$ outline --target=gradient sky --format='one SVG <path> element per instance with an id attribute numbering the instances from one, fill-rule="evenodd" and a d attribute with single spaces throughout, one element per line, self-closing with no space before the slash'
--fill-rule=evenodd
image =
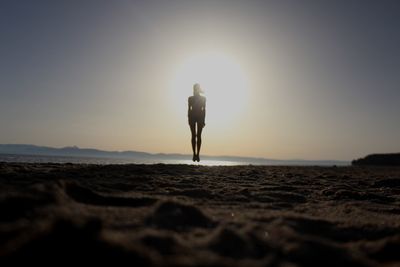
<path id="1" fill-rule="evenodd" d="M 223 89 L 226 98 L 206 98 L 211 111 L 207 113 L 202 153 L 212 155 L 230 155 L 255 156 L 284 159 L 328 159 L 349 160 L 375 152 L 400 152 L 400 2 L 395 0 L 291 1 L 117 1 L 86 0 L 78 1 L 5 0 L 0 2 L 0 143 L 27 143 L 60 147 L 73 145 L 111 150 L 135 150 L 171 153 L 191 153 L 190 134 L 186 116 L 187 98 L 192 92 L 191 85 L 178 97 L 173 87 L 179 68 L 191 57 L 210 51 L 222 52 L 236 62 L 247 79 L 246 105 L 227 123 L 212 118 L 228 118 L 229 114 L 225 114 L 224 103 L 236 94 L 235 90 Z"/>

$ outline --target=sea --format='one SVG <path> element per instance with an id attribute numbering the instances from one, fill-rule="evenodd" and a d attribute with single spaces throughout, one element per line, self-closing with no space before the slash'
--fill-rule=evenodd
<path id="1" fill-rule="evenodd" d="M 329 161 L 314 161 L 292 160 L 284 160 L 246 161 L 234 161 L 210 159 L 201 160 L 201 162 L 193 162 L 188 156 L 188 159 L 159 159 L 155 158 L 151 159 L 115 158 L 93 157 L 65 156 L 54 156 L 32 155 L 10 154 L 0 154 L 0 162 L 31 163 L 58 163 L 87 164 L 96 164 L 100 165 L 115 164 L 177 164 L 195 165 L 216 166 L 252 165 L 270 165 L 303 166 L 347 166 L 351 164 L 349 162 Z"/>
<path id="2" fill-rule="evenodd" d="M 28 163 L 61 163 L 84 164 L 96 164 L 100 165 L 115 164 L 177 164 L 198 165 L 217 166 L 249 165 L 251 163 L 245 162 L 234 161 L 208 160 L 203 160 L 200 162 L 194 162 L 190 159 L 186 160 L 177 160 L 155 159 L 138 159 L 116 158 L 85 157 L 73 156 L 53 156 L 31 155 L 9 154 L 0 154 L 0 162 Z"/>

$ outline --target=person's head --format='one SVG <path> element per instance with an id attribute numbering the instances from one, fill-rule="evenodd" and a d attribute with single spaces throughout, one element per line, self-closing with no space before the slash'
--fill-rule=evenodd
<path id="1" fill-rule="evenodd" d="M 202 88 L 201 90 L 200 84 L 197 83 L 193 85 L 193 94 L 196 95 L 200 95 L 198 94 L 202 93 Z"/>

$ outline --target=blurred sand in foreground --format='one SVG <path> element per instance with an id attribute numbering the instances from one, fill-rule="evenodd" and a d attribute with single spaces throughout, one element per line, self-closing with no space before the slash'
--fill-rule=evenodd
<path id="1" fill-rule="evenodd" d="M 79 263 L 84 260 L 99 264 L 106 261 L 125 262 L 139 266 L 390 266 L 400 266 L 400 168 L 336 167 L 211 166 L 175 165 L 104 165 L 0 163 L 0 263 L 15 263 L 26 261 L 55 263 L 54 258 L 63 263 Z"/>

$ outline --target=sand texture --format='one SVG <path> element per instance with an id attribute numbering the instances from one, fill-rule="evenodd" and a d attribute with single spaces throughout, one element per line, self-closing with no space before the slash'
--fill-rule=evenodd
<path id="1" fill-rule="evenodd" d="M 97 165 L 0 163 L 0 264 L 13 264 L 25 261 L 47 263 L 78 263 L 89 262 L 95 264 L 107 262 L 120 263 L 125 262 L 131 266 L 329 266 L 400 266 L 400 168 L 332 167 L 217 166 L 165 165 Z"/>

